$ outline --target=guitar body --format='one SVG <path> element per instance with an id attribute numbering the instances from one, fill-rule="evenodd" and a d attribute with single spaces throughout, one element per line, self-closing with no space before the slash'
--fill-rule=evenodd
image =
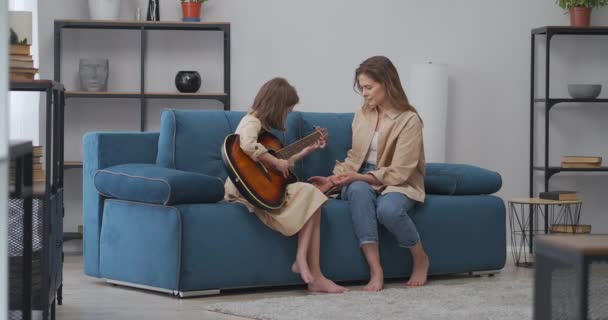
<path id="1" fill-rule="evenodd" d="M 241 194 L 252 204 L 259 208 L 266 210 L 273 210 L 281 208 L 285 201 L 285 194 L 287 185 L 297 181 L 297 177 L 291 172 L 288 178 L 284 178 L 282 174 L 269 166 L 265 166 L 262 162 L 256 162 L 249 157 L 241 148 L 238 134 L 232 134 L 226 137 L 222 150 L 222 157 L 229 177 Z M 272 153 L 283 148 L 283 146 L 279 139 L 270 133 L 262 131 L 257 140 L 263 145 Z"/>

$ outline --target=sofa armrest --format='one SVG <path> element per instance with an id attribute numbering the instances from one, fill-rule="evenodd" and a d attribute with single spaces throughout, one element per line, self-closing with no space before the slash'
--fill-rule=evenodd
<path id="1" fill-rule="evenodd" d="M 155 163 L 157 154 L 159 133 L 121 132 L 90 132 L 83 137 L 83 225 L 84 229 L 83 240 L 83 260 L 85 274 L 99 277 L 99 246 L 104 197 L 96 191 L 93 178 L 97 170 L 115 165 L 129 163 Z"/>
<path id="2" fill-rule="evenodd" d="M 95 173 L 94 183 L 97 190 L 101 195 L 122 200 L 164 205 L 168 206 L 180 204 L 199 203 L 216 203 L 224 198 L 224 182 L 220 178 L 198 173 L 171 169 L 152 164 L 123 164 L 99 170 Z"/>
<path id="3" fill-rule="evenodd" d="M 450 195 L 488 195 L 499 191 L 502 186 L 502 180 L 499 173 L 473 165 L 448 163 L 426 163 L 425 187 L 427 194 Z"/>

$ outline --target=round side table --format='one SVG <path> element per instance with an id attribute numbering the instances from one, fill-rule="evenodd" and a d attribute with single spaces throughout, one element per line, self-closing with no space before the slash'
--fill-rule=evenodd
<path id="1" fill-rule="evenodd" d="M 525 267 L 533 267 L 534 241 L 535 234 L 547 234 L 549 231 L 549 224 L 557 223 L 562 224 L 578 225 L 579 224 L 582 201 L 578 200 L 568 201 L 543 199 L 537 198 L 516 198 L 508 200 L 509 214 L 509 219 L 511 235 L 511 249 L 514 261 L 516 266 Z"/>

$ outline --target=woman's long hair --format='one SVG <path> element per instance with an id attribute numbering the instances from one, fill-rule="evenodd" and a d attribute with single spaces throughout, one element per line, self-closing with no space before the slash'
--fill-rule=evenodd
<path id="1" fill-rule="evenodd" d="M 359 75 L 364 74 L 373 80 L 382 84 L 386 91 L 387 98 L 392 105 L 405 111 L 410 110 L 418 114 L 417 110 L 410 104 L 408 99 L 402 86 L 400 80 L 397 70 L 391 61 L 386 56 L 374 56 L 363 61 L 355 71 L 354 86 L 355 91 L 359 93 L 361 92 L 361 88 L 358 82 Z"/>
<path id="2" fill-rule="evenodd" d="M 274 128 L 285 132 L 285 118 L 291 107 L 295 106 L 299 101 L 299 97 L 294 87 L 290 85 L 286 79 L 277 77 L 268 81 L 261 87 L 254 100 L 251 110 L 261 122 L 264 128 L 269 129 Z"/>

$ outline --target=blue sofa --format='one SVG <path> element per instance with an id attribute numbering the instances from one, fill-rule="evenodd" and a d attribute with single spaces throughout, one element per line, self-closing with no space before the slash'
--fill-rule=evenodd
<path id="1" fill-rule="evenodd" d="M 87 275 L 105 279 L 111 282 L 172 293 L 183 297 L 207 293 L 217 293 L 220 289 L 301 284 L 300 276 L 289 272 L 296 250 L 296 237 L 287 238 L 266 227 L 242 205 L 222 201 L 223 183 L 227 176 L 221 159 L 220 148 L 226 135 L 233 132 L 245 113 L 241 112 L 167 109 L 162 112 L 160 132 L 94 132 L 86 134 L 83 140 L 83 178 L 84 270 Z M 469 165 L 428 163 L 425 181 L 427 200 L 410 214 L 417 227 L 431 261 L 430 274 L 441 274 L 498 271 L 504 267 L 506 257 L 505 210 L 503 201 L 492 194 L 500 189 L 502 182 L 499 173 Z M 336 281 L 364 280 L 368 278 L 368 268 L 353 231 L 347 202 L 331 198 L 322 208 L 322 268 L 326 276 Z M 303 180 L 311 175 L 329 175 L 336 160 L 342 160 L 351 146 L 351 125 L 353 114 L 293 112 L 288 118 L 287 132 L 275 132 L 286 145 L 310 133 L 316 125 L 329 130 L 328 146 L 298 163 L 294 171 Z M 391 235 L 381 226 L 381 257 L 386 278 L 407 277 L 411 272 L 411 260 L 406 249 L 398 247 Z"/>

